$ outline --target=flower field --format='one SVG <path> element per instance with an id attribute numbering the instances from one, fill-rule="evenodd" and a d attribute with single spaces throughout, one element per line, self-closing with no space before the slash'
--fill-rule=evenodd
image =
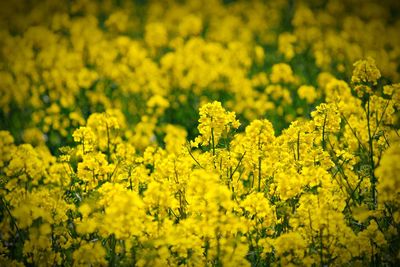
<path id="1" fill-rule="evenodd" d="M 106 0 L 22 1 L 0 1 L 0 266 L 342 266 L 400 266 L 400 2 L 388 0 L 267 1 L 177 0 Z"/>

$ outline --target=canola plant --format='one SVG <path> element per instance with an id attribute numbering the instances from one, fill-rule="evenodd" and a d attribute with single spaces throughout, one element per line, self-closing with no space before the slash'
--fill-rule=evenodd
<path id="1" fill-rule="evenodd" d="M 31 1 L 1 1 L 0 15 L 0 266 L 395 266 L 400 264 L 400 82 L 400 4 L 391 0 L 263 1 L 192 1 L 188 0 L 148 1 L 111 0 Z"/>

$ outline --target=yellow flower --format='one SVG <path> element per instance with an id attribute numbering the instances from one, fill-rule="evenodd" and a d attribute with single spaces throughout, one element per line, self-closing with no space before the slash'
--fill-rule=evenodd
<path id="1" fill-rule="evenodd" d="M 195 143 L 199 143 L 203 145 L 212 145 L 214 150 L 219 142 L 220 138 L 227 135 L 231 129 L 237 129 L 240 125 L 239 121 L 237 120 L 234 112 L 229 112 L 225 110 L 222 106 L 220 102 L 214 101 L 213 103 L 209 103 L 202 106 L 199 111 L 199 115 L 200 115 L 198 128 L 200 136 L 196 138 Z"/>
<path id="2" fill-rule="evenodd" d="M 296 78 L 293 73 L 292 69 L 289 64 L 283 63 L 277 63 L 279 64 L 274 64 L 272 67 L 272 72 L 270 78 L 271 82 L 276 83 L 288 83 L 288 84 L 296 82 Z"/>
<path id="3" fill-rule="evenodd" d="M 153 22 L 155 23 L 150 23 L 146 25 L 145 30 L 145 38 L 144 36 L 145 41 L 150 47 L 157 48 L 161 47 L 167 44 L 168 40 L 168 34 L 166 29 L 162 23 L 161 23 Z"/>
<path id="4" fill-rule="evenodd" d="M 105 258 L 106 256 L 106 251 L 100 242 L 90 242 L 84 241 L 80 244 L 79 248 L 74 251 L 72 255 L 75 267 L 76 266 L 85 266 L 89 265 L 106 266 L 107 262 Z"/>
<path id="5" fill-rule="evenodd" d="M 394 202 L 400 205 L 399 199 L 400 187 L 400 177 L 398 174 L 400 170 L 397 163 L 400 158 L 400 143 L 398 140 L 395 142 L 393 142 L 391 146 L 386 150 L 381 159 L 381 162 L 379 166 L 375 171 L 375 173 L 378 178 L 378 182 L 377 189 L 379 193 L 378 201 L 387 202 Z"/>
<path id="6" fill-rule="evenodd" d="M 186 37 L 192 35 L 198 35 L 202 31 L 203 25 L 202 19 L 198 16 L 192 15 L 188 15 L 183 18 L 178 27 L 179 33 L 182 37 Z"/>
<path id="7" fill-rule="evenodd" d="M 317 97 L 317 93 L 314 87 L 312 86 L 308 86 L 304 85 L 300 87 L 299 86 L 298 93 L 300 99 L 304 99 L 310 104 L 314 103 Z"/>
<path id="8" fill-rule="evenodd" d="M 352 77 L 351 79 L 352 83 L 356 84 L 363 83 L 368 83 L 372 85 L 376 85 L 378 80 L 381 76 L 381 74 L 375 63 L 374 59 L 370 57 L 365 58 L 367 59 L 360 60 L 356 62 L 353 64 L 354 68 Z"/>

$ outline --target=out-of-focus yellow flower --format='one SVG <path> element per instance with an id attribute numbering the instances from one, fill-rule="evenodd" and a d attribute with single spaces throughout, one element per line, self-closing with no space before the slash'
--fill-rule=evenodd
<path id="1" fill-rule="evenodd" d="M 297 92 L 300 98 L 300 99 L 304 99 L 310 104 L 314 103 L 317 97 L 317 93 L 314 87 L 312 86 L 308 86 L 304 85 L 300 87 L 299 87 Z"/>
<path id="2" fill-rule="evenodd" d="M 270 78 L 271 82 L 276 83 L 288 83 L 288 84 L 297 82 L 296 81 L 296 79 L 293 73 L 292 69 L 289 64 L 283 63 L 279 63 L 272 66 L 272 72 Z"/>
<path id="3" fill-rule="evenodd" d="M 157 48 L 161 47 L 166 45 L 168 41 L 168 35 L 167 31 L 165 27 L 162 23 L 154 22 L 155 23 L 150 23 L 146 25 L 145 32 L 145 41 L 150 47 Z"/>

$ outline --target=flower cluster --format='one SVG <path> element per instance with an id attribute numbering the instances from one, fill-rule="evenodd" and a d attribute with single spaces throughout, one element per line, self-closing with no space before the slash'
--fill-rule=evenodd
<path id="1" fill-rule="evenodd" d="M 215 151 L 215 146 L 220 142 L 221 137 L 225 136 L 229 133 L 231 129 L 237 129 L 240 125 L 239 121 L 236 118 L 234 112 L 228 112 L 222 107 L 220 102 L 215 101 L 212 103 L 206 104 L 200 108 L 199 113 L 200 116 L 198 128 L 200 136 L 196 140 L 194 144 L 195 146 L 199 143 L 205 146 L 211 144 Z"/>

